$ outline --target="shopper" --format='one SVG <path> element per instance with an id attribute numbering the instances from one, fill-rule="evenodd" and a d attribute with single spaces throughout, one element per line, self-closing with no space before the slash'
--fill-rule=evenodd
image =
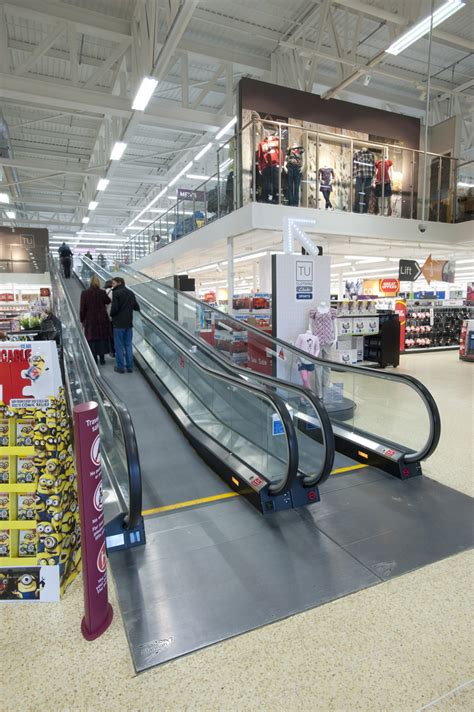
<path id="1" fill-rule="evenodd" d="M 125 282 L 123 278 L 119 277 L 113 277 L 112 282 L 113 294 L 111 311 L 110 313 L 112 321 L 116 356 L 116 362 L 115 371 L 119 373 L 124 373 L 126 367 L 128 373 L 133 372 L 133 353 L 132 348 L 133 326 L 133 311 L 140 311 L 139 305 L 133 292 L 125 287 Z"/>
<path id="2" fill-rule="evenodd" d="M 112 280 L 107 280 L 104 286 L 106 293 L 110 300 L 110 304 L 106 306 L 107 313 L 110 320 L 111 302 L 113 294 L 112 287 Z M 115 358 L 115 347 L 114 342 L 112 322 L 111 322 L 111 333 L 109 351 L 110 355 Z"/>
<path id="3" fill-rule="evenodd" d="M 80 320 L 84 328 L 84 332 L 92 353 L 96 362 L 99 360 L 101 365 L 105 364 L 105 354 L 109 352 L 110 345 L 111 327 L 109 317 L 105 306 L 111 302 L 105 291 L 100 286 L 100 279 L 94 274 L 90 281 L 90 286 L 81 293 L 80 306 Z"/>
<path id="4" fill-rule="evenodd" d="M 61 267 L 65 278 L 70 278 L 71 274 L 71 268 L 73 253 L 69 246 L 64 241 L 58 250 L 59 254 Z"/>

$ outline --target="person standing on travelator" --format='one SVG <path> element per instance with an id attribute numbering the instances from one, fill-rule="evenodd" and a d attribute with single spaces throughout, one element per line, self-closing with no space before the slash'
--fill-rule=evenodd
<path id="1" fill-rule="evenodd" d="M 71 274 L 71 268 L 73 253 L 69 246 L 64 241 L 58 250 L 59 255 L 61 267 L 65 278 L 70 278 Z"/>
<path id="2" fill-rule="evenodd" d="M 114 277 L 112 280 L 112 288 L 113 292 L 110 316 L 112 321 L 115 347 L 116 361 L 115 371 L 119 373 L 125 373 L 125 367 L 128 373 L 132 373 L 133 369 L 133 352 L 132 348 L 133 328 L 133 311 L 140 311 L 140 307 L 133 292 L 125 287 L 125 280 L 121 277 Z"/>

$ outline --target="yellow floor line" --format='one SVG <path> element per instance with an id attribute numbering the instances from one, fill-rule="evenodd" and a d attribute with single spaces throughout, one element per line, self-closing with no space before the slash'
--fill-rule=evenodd
<path id="1" fill-rule="evenodd" d="M 145 510 L 141 511 L 143 516 L 149 516 L 155 514 L 189 507 L 207 503 L 236 497 L 241 495 L 236 492 L 229 492 L 208 497 L 180 502 L 173 504 Z M 330 475 L 361 469 L 368 466 L 364 464 L 341 468 L 332 471 Z"/>
<path id="2" fill-rule="evenodd" d="M 176 504 L 167 505 L 142 511 L 142 516 L 148 516 L 154 514 L 202 504 L 235 497 L 239 496 L 239 493 L 235 492 L 230 492 L 198 499 L 175 503 Z"/>

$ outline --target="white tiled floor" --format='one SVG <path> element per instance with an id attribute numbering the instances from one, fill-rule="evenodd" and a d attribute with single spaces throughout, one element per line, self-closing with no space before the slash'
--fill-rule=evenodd
<path id="1" fill-rule="evenodd" d="M 60 710 L 210 710 L 312 710 L 348 712 L 354 710 L 474 710 L 473 619 L 472 601 L 474 557 L 470 551 L 289 619 L 214 646 L 135 677 L 112 584 L 110 593 L 116 616 L 110 630 L 95 643 L 85 643 L 79 632 L 82 590 L 78 581 L 60 605 L 29 606 L 25 603 L 0 608 L 3 649 L 1 679 L 4 699 L 9 708 L 27 712 L 50 706 Z M 473 459 L 474 423 L 473 407 L 474 365 L 460 362 L 454 352 L 402 356 L 401 370 L 419 377 L 431 390 L 441 410 L 443 433 L 438 452 L 424 465 L 425 474 L 472 495 L 474 466 Z"/>

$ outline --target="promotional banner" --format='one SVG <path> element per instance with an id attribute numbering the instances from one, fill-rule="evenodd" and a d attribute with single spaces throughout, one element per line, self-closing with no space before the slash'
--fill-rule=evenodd
<path id="1" fill-rule="evenodd" d="M 189 189 L 179 188 L 177 190 L 177 200 L 183 200 L 196 201 L 203 202 L 206 197 L 206 193 L 203 191 L 198 191 Z"/>
<path id="2" fill-rule="evenodd" d="M 73 407 L 76 467 L 78 479 L 79 505 L 82 538 L 81 542 L 83 565 L 85 614 L 81 624 L 82 635 L 88 640 L 94 640 L 106 630 L 112 621 L 113 611 L 108 601 L 107 565 L 103 503 L 100 446 L 99 413 L 98 405 L 92 401 Z"/>
<path id="3" fill-rule="evenodd" d="M 56 345 L 54 341 L 36 342 L 0 342 L 0 402 L 20 408 L 22 404 L 29 405 L 27 399 L 43 400 L 57 395 L 62 384 Z"/>
<path id="4" fill-rule="evenodd" d="M 406 321 L 406 302 L 402 300 L 396 300 L 395 305 L 395 310 L 398 315 L 400 324 L 400 352 L 403 352 L 405 349 L 405 343 Z"/>
<path id="5" fill-rule="evenodd" d="M 379 281 L 379 289 L 382 296 L 388 297 L 392 297 L 397 296 L 400 290 L 400 283 L 398 279 L 390 278 L 385 278 L 380 280 Z"/>

